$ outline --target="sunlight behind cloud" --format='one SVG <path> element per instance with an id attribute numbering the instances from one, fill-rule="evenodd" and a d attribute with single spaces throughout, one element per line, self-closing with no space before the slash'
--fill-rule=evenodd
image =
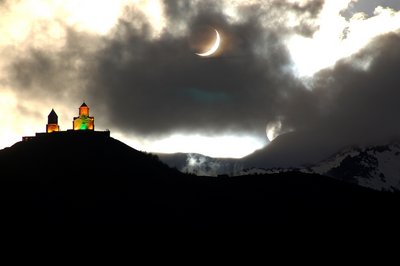
<path id="1" fill-rule="evenodd" d="M 25 40 L 39 23 L 46 28 L 41 29 L 60 36 L 59 29 L 47 30 L 47 28 L 62 27 L 71 27 L 79 31 L 84 31 L 104 35 L 108 33 L 116 24 L 123 13 L 124 8 L 130 5 L 137 7 L 147 17 L 149 22 L 156 31 L 160 32 L 165 25 L 165 19 L 163 13 L 163 7 L 160 0 L 118 0 L 114 1 L 104 0 L 70 0 L 66 1 L 56 0 L 23 0 L 25 1 L 11 2 L 7 5 L 0 8 L 2 15 L 0 19 L 0 32 L 2 36 L 0 40 L 0 45 L 9 44 L 16 44 Z M 36 30 L 35 34 L 42 34 Z"/>
<path id="2" fill-rule="evenodd" d="M 152 26 L 154 31 L 154 35 L 160 35 L 162 31 L 166 25 L 166 23 L 164 15 L 164 8 L 161 0 L 151 0 L 149 1 L 139 1 L 139 7 L 142 12 L 146 15 L 149 21 L 149 22 Z"/>
<path id="3" fill-rule="evenodd" d="M 340 59 L 350 56 L 366 46 L 373 38 L 386 33 L 400 29 L 400 12 L 396 12 L 390 8 L 376 7 L 373 17 L 368 17 L 362 13 L 357 13 L 348 21 L 339 13 L 346 8 L 352 0 L 341 0 L 339 1 L 327 1 L 320 15 L 319 23 L 320 27 L 318 31 L 310 38 L 298 35 L 293 35 L 288 39 L 287 44 L 294 63 L 294 70 L 298 76 L 311 76 L 319 70 L 333 66 Z"/>
<path id="4" fill-rule="evenodd" d="M 18 121 L 14 115 L 14 110 L 16 109 L 17 101 L 14 95 L 11 93 L 3 90 L 0 94 L 0 103 L 1 109 L 0 120 L 0 124 L 3 125 L 0 134 L 0 146 L 1 148 L 9 146 L 20 140 L 20 136 L 16 134 L 15 126 L 15 122 Z"/>
<path id="5" fill-rule="evenodd" d="M 267 125 L 266 131 L 267 137 L 270 140 L 268 141 L 273 141 L 275 138 L 281 134 L 282 126 L 281 120 L 276 122 L 272 122 Z"/>
<path id="6" fill-rule="evenodd" d="M 21 140 L 22 136 L 31 136 L 38 132 L 44 132 L 45 126 L 47 122 L 47 114 L 43 114 L 43 119 L 37 110 L 43 109 L 43 103 L 29 103 L 29 106 L 18 100 L 16 96 L 9 90 L 3 87 L 0 96 L 0 104 L 1 108 L 0 119 L 0 124 L 2 125 L 0 133 L 0 148 L 8 147 Z"/>
<path id="7" fill-rule="evenodd" d="M 185 153 L 193 153 L 193 152 L 212 157 L 231 158 L 241 158 L 266 145 L 266 140 L 251 136 L 235 136 L 231 135 L 223 136 L 213 136 L 191 135 L 175 134 L 168 137 L 154 140 L 145 139 L 140 141 L 136 138 L 130 137 L 117 133 L 112 135 L 122 140 L 126 143 L 137 149 L 149 152 L 164 153 L 174 153 L 178 152 Z"/>
<path id="8" fill-rule="evenodd" d="M 87 0 L 83 1 L 77 0 L 70 0 L 68 1 L 63 1 L 63 8 L 61 11 L 66 18 L 67 23 L 83 30 L 90 30 L 98 33 L 105 34 L 114 26 L 118 19 L 121 13 L 123 5 L 126 1 L 93 0 Z"/>

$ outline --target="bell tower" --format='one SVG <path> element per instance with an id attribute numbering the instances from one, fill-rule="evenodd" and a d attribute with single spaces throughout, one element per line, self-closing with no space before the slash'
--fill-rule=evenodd
<path id="1" fill-rule="evenodd" d="M 48 116 L 48 122 L 46 126 L 46 133 L 49 133 L 61 131 L 60 130 L 58 123 L 58 117 L 53 108 Z"/>
<path id="2" fill-rule="evenodd" d="M 83 116 L 89 116 L 89 108 L 86 104 L 85 102 L 80 106 L 79 111 L 79 116 L 85 115 Z"/>

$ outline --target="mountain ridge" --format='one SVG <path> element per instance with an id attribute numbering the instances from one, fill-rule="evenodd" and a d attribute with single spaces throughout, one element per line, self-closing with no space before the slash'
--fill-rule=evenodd
<path id="1" fill-rule="evenodd" d="M 305 171 L 324 175 L 345 180 L 349 182 L 355 182 L 363 186 L 379 190 L 396 191 L 400 191 L 400 144 L 397 140 L 384 145 L 354 146 L 343 150 L 333 156 L 310 167 L 305 168 Z"/>
<path id="2" fill-rule="evenodd" d="M 248 161 L 248 157 L 237 159 L 212 158 L 199 154 L 174 154 L 166 156 L 160 156 L 160 159 L 167 164 L 176 168 L 183 172 L 212 176 L 225 175 L 234 176 L 242 175 L 283 173 L 293 171 L 323 175 L 339 179 L 346 182 L 359 184 L 359 185 L 377 190 L 400 191 L 400 142 L 396 140 L 384 144 L 366 145 L 356 145 L 348 146 L 343 149 L 338 151 L 316 163 L 307 163 L 301 166 L 285 167 L 264 167 L 263 164 L 268 165 L 268 162 L 264 163 L 262 157 L 258 155 L 265 153 L 265 150 L 257 152 L 249 157 L 257 157 L 258 164 L 252 164 Z"/>

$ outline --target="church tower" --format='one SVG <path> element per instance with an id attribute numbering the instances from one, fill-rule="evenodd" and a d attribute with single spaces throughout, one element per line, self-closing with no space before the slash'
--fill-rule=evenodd
<path id="1" fill-rule="evenodd" d="M 48 122 L 46 126 L 46 133 L 56 132 L 60 131 L 60 129 L 58 123 L 58 117 L 53 108 L 48 116 Z"/>
<path id="2" fill-rule="evenodd" d="M 79 111 L 79 115 L 78 117 L 74 117 L 73 122 L 73 130 L 94 130 L 94 117 L 90 117 L 89 114 L 89 108 L 86 104 L 85 102 L 80 106 Z"/>

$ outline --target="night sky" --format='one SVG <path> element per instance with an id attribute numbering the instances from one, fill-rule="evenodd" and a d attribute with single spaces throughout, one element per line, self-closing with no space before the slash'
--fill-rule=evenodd
<path id="1" fill-rule="evenodd" d="M 8 0 L 0 2 L 0 119 L 1 123 L 0 138 L 1 147 L 10 146 L 22 136 L 44 131 L 48 113 L 53 107 L 58 114 L 61 130 L 69 129 L 80 105 L 84 101 L 89 105 L 98 130 L 110 129 L 113 136 L 139 149 L 154 152 L 197 152 L 212 156 L 241 157 L 268 145 L 274 145 L 270 156 L 272 164 L 314 160 L 348 145 L 378 143 L 400 137 L 400 48 L 400 1 L 300 0 L 226 0 L 82 1 Z M 216 53 L 208 57 L 201 57 L 196 54 L 207 50 L 215 39 L 215 28 L 221 36 L 221 43 Z"/>

